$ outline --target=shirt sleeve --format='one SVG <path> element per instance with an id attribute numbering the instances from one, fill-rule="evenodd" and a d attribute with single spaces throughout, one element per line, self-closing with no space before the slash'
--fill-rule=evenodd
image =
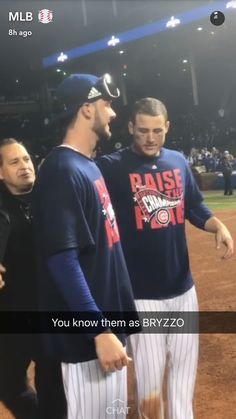
<path id="1" fill-rule="evenodd" d="M 88 334 L 91 338 L 105 331 L 108 331 L 107 327 L 102 325 L 102 320 L 104 317 L 101 311 L 98 307 L 92 295 L 79 262 L 79 253 L 78 249 L 72 249 L 50 256 L 47 261 L 47 265 L 54 283 L 62 295 L 64 300 L 65 300 L 69 311 L 74 313 L 81 312 L 89 319 L 91 318 L 96 321 L 97 326 Z"/>
<path id="2" fill-rule="evenodd" d="M 51 179 L 47 172 L 38 178 L 38 182 L 36 182 L 34 193 L 33 206 L 34 224 L 39 237 L 44 248 L 45 255 L 48 256 L 70 248 L 74 248 L 83 249 L 92 246 L 95 244 L 93 235 L 91 231 L 85 214 L 89 212 L 85 210 L 88 192 L 86 189 L 85 180 L 80 179 L 78 175 L 75 179 L 70 173 L 58 171 L 57 173 L 53 173 Z"/>
<path id="3" fill-rule="evenodd" d="M 78 249 L 69 249 L 51 256 L 47 260 L 47 264 L 53 280 L 65 299 L 68 307 L 70 311 L 87 311 L 100 312 L 92 296 L 79 262 L 79 253 Z"/>
<path id="4" fill-rule="evenodd" d="M 198 205 L 191 209 L 189 211 L 186 218 L 190 221 L 191 224 L 200 229 L 204 230 L 204 227 L 207 220 L 213 216 L 213 214 L 207 207 L 204 203 L 199 203 Z"/>

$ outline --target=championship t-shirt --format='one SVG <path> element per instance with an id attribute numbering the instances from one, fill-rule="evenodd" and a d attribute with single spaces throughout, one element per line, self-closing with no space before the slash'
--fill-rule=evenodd
<path id="1" fill-rule="evenodd" d="M 126 148 L 110 155 L 101 157 L 97 163 L 105 179 L 116 215 L 123 248 L 133 288 L 135 299 L 168 299 L 183 293 L 192 287 L 193 282 L 189 266 L 189 260 L 185 232 L 185 218 L 190 218 L 194 209 L 202 202 L 203 198 L 189 168 L 186 160 L 181 153 L 164 148 L 161 149 L 159 157 L 147 158 L 137 154 L 130 148 Z M 211 214 L 204 209 L 204 215 L 207 219 Z"/>
<path id="2" fill-rule="evenodd" d="M 103 312 L 110 312 L 119 313 L 120 317 L 126 312 L 136 312 L 128 273 L 120 243 L 119 233 L 114 213 L 104 181 L 100 171 L 92 159 L 86 157 L 73 149 L 61 146 L 54 149 L 42 164 L 34 191 L 34 202 L 33 206 L 36 248 L 36 253 L 38 261 L 38 276 L 40 295 L 40 310 L 48 312 L 68 312 L 75 310 L 74 304 L 75 296 L 69 301 L 64 296 L 63 290 L 59 289 L 52 277 L 47 266 L 47 261 L 50 256 L 69 249 L 79 249 L 78 259 L 89 288 L 98 308 Z M 86 333 L 76 333 L 48 334 L 45 343 L 47 352 L 65 362 L 80 362 L 96 358 L 94 339 L 89 339 Z M 64 283 L 65 290 L 71 285 L 69 276 Z M 118 336 L 123 341 L 122 336 Z"/>

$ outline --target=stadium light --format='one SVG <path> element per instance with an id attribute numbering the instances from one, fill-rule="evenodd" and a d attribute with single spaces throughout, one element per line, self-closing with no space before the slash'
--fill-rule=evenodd
<path id="1" fill-rule="evenodd" d="M 236 1 L 231 1 L 226 4 L 226 8 L 236 8 Z"/>
<path id="2" fill-rule="evenodd" d="M 119 42 L 120 44 L 120 39 L 115 37 L 113 34 L 111 38 L 107 43 L 108 46 L 113 46 L 113 47 L 117 45 Z"/>
<path id="3" fill-rule="evenodd" d="M 68 59 L 68 56 L 62 52 L 61 52 L 57 59 L 58 62 L 63 62 Z"/>
<path id="4" fill-rule="evenodd" d="M 71 49 L 65 52 L 68 56 L 68 60 L 72 60 L 107 49 L 109 46 L 113 47 L 120 42 L 123 45 L 149 36 L 167 31 L 169 28 L 173 28 L 181 23 L 181 26 L 188 25 L 191 23 L 207 17 L 208 19 L 212 11 L 212 3 L 181 13 L 177 18 L 173 16 L 168 21 L 168 17 L 140 26 L 135 27 L 124 32 L 117 33 L 116 36 L 109 36 Z M 58 61 L 57 62 L 59 52 L 43 58 L 42 65 L 45 69 L 51 66 L 57 65 Z M 217 6 L 218 10 L 225 9 L 226 5 L 226 1 L 218 1 Z"/>
<path id="5" fill-rule="evenodd" d="M 171 16 L 171 19 L 167 22 L 166 27 L 169 28 L 169 27 L 173 28 L 180 24 L 180 20 L 176 18 L 173 16 Z"/>

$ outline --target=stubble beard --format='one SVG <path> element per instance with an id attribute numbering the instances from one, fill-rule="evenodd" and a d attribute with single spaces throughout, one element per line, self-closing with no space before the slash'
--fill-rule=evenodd
<path id="1" fill-rule="evenodd" d="M 111 136 L 111 133 L 107 131 L 108 124 L 106 125 L 102 124 L 101 121 L 101 120 L 97 112 L 96 112 L 94 124 L 92 129 L 95 134 L 97 135 L 98 139 L 102 139 L 109 140 Z"/>

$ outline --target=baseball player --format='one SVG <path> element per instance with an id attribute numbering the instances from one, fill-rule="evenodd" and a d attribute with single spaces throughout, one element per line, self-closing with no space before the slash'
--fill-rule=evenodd
<path id="1" fill-rule="evenodd" d="M 90 157 L 101 135 L 109 140 L 111 134 L 109 124 L 116 115 L 111 106 L 111 101 L 119 96 L 119 91 L 108 74 L 100 78 L 87 74 L 74 74 L 64 80 L 57 90 L 57 96 L 63 105 L 62 117 L 65 130 L 63 144 L 55 148 L 44 161 L 40 169 L 35 188 L 34 215 L 39 278 L 39 288 L 42 311 L 73 312 L 80 320 L 82 312 L 89 320 L 92 314 L 98 325 L 91 330 L 74 333 L 47 333 L 44 337 L 44 346 L 50 356 L 62 362 L 63 379 L 68 405 L 68 419 L 80 419 L 123 418 L 127 402 L 126 367 L 130 359 L 126 353 L 125 342 L 126 326 L 120 333 L 103 323 L 111 311 L 122 320 L 124 312 L 136 312 L 131 286 L 120 243 L 119 234 L 114 213 L 106 187 L 100 171 Z"/>
<path id="2" fill-rule="evenodd" d="M 209 210 L 203 203 L 203 198 L 195 182 L 186 160 L 181 153 L 164 148 L 165 138 L 170 125 L 165 105 L 155 98 L 144 98 L 135 103 L 132 116 L 128 126 L 133 142 L 131 146 L 99 159 L 98 165 L 104 176 L 116 214 L 121 236 L 121 240 L 134 292 L 137 309 L 143 312 L 170 312 L 198 311 L 198 306 L 195 288 L 190 270 L 188 252 L 185 234 L 185 219 L 189 220 L 196 227 L 215 234 L 217 249 L 222 243 L 227 247 L 223 258 L 228 259 L 233 254 L 233 241 L 227 228 Z M 172 334 L 169 329 L 166 334 L 139 334 L 129 337 L 135 369 L 138 401 L 138 409 L 140 418 L 156 419 L 162 416 L 160 401 L 163 378 L 167 359 L 168 363 L 167 386 L 169 419 L 193 419 L 192 403 L 198 358 L 198 334 Z"/>

